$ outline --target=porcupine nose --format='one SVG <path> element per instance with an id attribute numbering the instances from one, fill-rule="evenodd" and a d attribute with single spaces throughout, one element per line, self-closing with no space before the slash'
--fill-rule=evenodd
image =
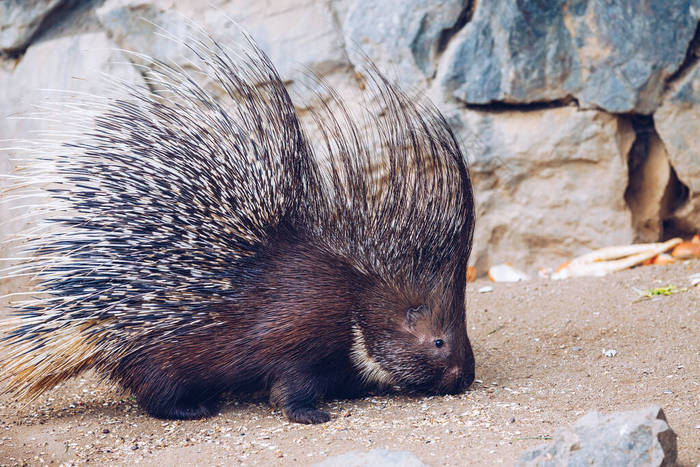
<path id="1" fill-rule="evenodd" d="M 464 391 L 469 388 L 475 379 L 475 368 L 473 359 L 471 359 L 469 363 L 464 370 L 462 378 L 462 387 L 461 391 Z"/>
<path id="2" fill-rule="evenodd" d="M 461 365 L 458 364 L 448 367 L 442 377 L 440 385 L 446 393 L 460 393 L 466 391 L 473 382 L 475 378 L 475 372 L 473 359 L 469 359 Z"/>
<path id="3" fill-rule="evenodd" d="M 471 345 L 467 339 L 466 345 L 460 348 L 454 353 L 447 369 L 443 375 L 442 380 L 442 385 L 448 393 L 461 393 L 467 390 L 473 382 L 475 378 L 475 361 Z"/>
<path id="4" fill-rule="evenodd" d="M 457 392 L 460 390 L 462 378 L 462 371 L 457 365 L 447 370 L 445 377 L 445 382 L 448 389 L 448 392 L 453 393 Z"/>
<path id="5" fill-rule="evenodd" d="M 442 378 L 441 385 L 445 392 L 451 394 L 460 393 L 466 390 L 470 386 L 474 379 L 474 371 L 467 368 L 463 368 L 459 366 L 454 366 L 447 369 Z"/>

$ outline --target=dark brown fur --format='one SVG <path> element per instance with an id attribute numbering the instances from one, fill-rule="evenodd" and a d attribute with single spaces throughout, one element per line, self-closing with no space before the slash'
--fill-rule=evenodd
<path id="1" fill-rule="evenodd" d="M 438 308 L 460 302 L 460 297 L 432 297 L 424 309 L 408 312 L 423 303 L 415 292 L 387 290 L 379 278 L 363 277 L 338 257 L 305 244 L 279 239 L 245 269 L 247 285 L 229 308 L 209 312 L 226 324 L 157 340 L 133 358 L 124 359 L 112 375 L 134 393 L 143 407 L 154 416 L 165 418 L 195 418 L 212 415 L 217 409 L 221 392 L 246 392 L 270 389 L 270 399 L 290 420 L 303 423 L 327 422 L 330 415 L 315 408 L 318 399 L 356 396 L 378 385 L 362 381 L 350 357 L 354 337 L 349 324 L 357 321 L 364 333 L 370 355 L 386 365 L 398 379 L 394 383 L 409 390 L 427 392 L 457 392 L 466 389 L 474 379 L 474 362 L 465 329 L 463 310 L 459 322 L 443 323 Z M 442 338 L 446 342 L 440 350 L 435 347 L 435 338 Z"/>

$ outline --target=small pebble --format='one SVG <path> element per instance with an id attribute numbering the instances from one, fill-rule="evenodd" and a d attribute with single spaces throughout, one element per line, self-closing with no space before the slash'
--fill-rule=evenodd
<path id="1" fill-rule="evenodd" d="M 616 356 L 617 352 L 615 349 L 603 349 L 602 352 L 604 356 L 608 357 L 612 357 Z"/>
<path id="2" fill-rule="evenodd" d="M 700 284 L 700 273 L 696 273 L 689 276 L 689 277 L 691 281 L 691 287 L 696 285 L 699 284 Z"/>
<path id="3" fill-rule="evenodd" d="M 491 286 L 483 286 L 478 289 L 478 293 L 488 293 L 493 291 L 495 287 Z"/>

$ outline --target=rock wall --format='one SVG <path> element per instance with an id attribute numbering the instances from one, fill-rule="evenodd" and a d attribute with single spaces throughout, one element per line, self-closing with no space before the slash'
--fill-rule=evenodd
<path id="1" fill-rule="evenodd" d="M 144 82 L 139 56 L 118 51 L 123 48 L 187 66 L 187 50 L 162 35 L 185 37 L 193 26 L 188 17 L 226 45 L 237 38 L 227 23 L 231 17 L 248 30 L 273 60 L 304 112 L 305 94 L 318 90 L 308 78 L 309 71 L 323 77 L 344 96 L 363 94 L 363 82 L 357 71 L 368 55 L 387 76 L 417 95 L 427 95 L 442 109 L 463 144 L 477 192 L 478 220 L 473 262 L 481 273 L 491 264 L 507 261 L 524 268 L 555 266 L 563 259 L 601 246 L 638 241 L 650 241 L 700 231 L 700 0 L 558 0 L 549 2 L 494 0 L 221 0 L 203 3 L 196 0 L 40 0 L 29 2 L 10 0 L 0 4 L 0 139 L 32 139 L 49 124 L 43 121 L 4 118 L 26 115 L 49 99 L 42 89 L 67 89 L 70 103 L 79 101 L 82 93 L 104 94 L 102 71 L 129 82 Z M 11 236 L 22 227 L 21 211 L 13 210 L 11 202 L 0 203 L 0 236 Z M 0 174 L 14 170 L 10 149 L 0 152 Z M 0 257 L 9 254 L 0 245 Z"/>

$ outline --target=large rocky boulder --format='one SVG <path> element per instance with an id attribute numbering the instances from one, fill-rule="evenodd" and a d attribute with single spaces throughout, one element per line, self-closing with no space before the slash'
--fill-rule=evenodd
<path id="1" fill-rule="evenodd" d="M 687 71 L 686 75 L 673 84 L 666 98 L 660 108 L 655 112 L 654 117 L 656 128 L 664 145 L 676 175 L 688 190 L 668 218 L 679 230 L 689 232 L 700 232 L 700 138 L 698 134 L 700 127 L 700 63 L 696 63 L 693 67 Z M 700 55 L 700 47 L 697 53 Z"/>
<path id="2" fill-rule="evenodd" d="M 26 114 L 33 104 L 45 102 L 36 89 L 75 89 L 104 95 L 100 71 L 143 83 L 149 63 L 139 53 L 187 68 L 192 51 L 165 36 L 187 41 L 200 27 L 225 46 L 235 48 L 242 28 L 248 31 L 276 65 L 302 115 L 327 94 L 310 75 L 324 77 L 351 105 L 362 106 L 365 94 L 362 70 L 369 58 L 391 79 L 404 85 L 413 96 L 427 94 L 444 110 L 466 149 L 476 187 L 478 218 L 474 258 L 480 273 L 496 262 L 509 261 L 522 268 L 548 267 L 593 248 L 638 240 L 651 241 L 679 233 L 685 235 L 700 231 L 700 179 L 696 130 L 700 124 L 699 43 L 700 0 L 558 0 L 551 2 L 527 2 L 456 0 L 421 0 L 373 2 L 366 0 L 283 0 L 263 3 L 256 0 L 220 0 L 214 5 L 193 0 L 38 0 L 0 2 L 0 103 L 3 117 Z M 37 139 L 31 130 L 43 128 L 38 121 L 1 119 L 0 138 Z M 12 236 L 23 221 L 2 222 L 0 236 Z M 12 171 L 13 163 L 0 153 L 0 174 Z M 1 203 L 3 221 L 20 217 Z M 222 97 L 223 90 L 208 87 L 214 97 Z M 86 58 L 89 50 L 98 51 L 98 59 Z M 137 54 L 116 53 L 118 47 Z"/>
<path id="3" fill-rule="evenodd" d="M 602 245 L 629 243 L 633 238 L 630 212 L 624 201 L 624 194 L 627 183 L 626 155 L 630 144 L 628 129 L 621 120 L 606 113 L 569 107 L 523 112 L 500 112 L 456 111 L 450 115 L 450 121 L 467 148 L 477 204 L 477 225 L 474 259 L 478 271 L 496 263 L 507 262 L 517 265 L 557 266 L 557 261 Z"/>
<path id="4" fill-rule="evenodd" d="M 697 0 L 653 0 L 642 2 L 631 0 L 601 0 L 538 2 L 514 2 L 506 0 L 478 2 L 474 17 L 454 39 L 445 62 L 441 83 L 456 99 L 468 104 L 486 104 L 495 102 L 528 103 L 574 98 L 584 107 L 596 107 L 615 113 L 632 112 L 648 114 L 653 112 L 660 103 L 666 80 L 677 71 L 683 62 L 697 26 Z"/>
<path id="5" fill-rule="evenodd" d="M 72 7 L 76 0 L 36 0 L 32 1 L 20 0 L 3 0 L 0 4 L 0 53 L 13 54 L 22 52 L 30 43 L 48 19 L 63 9 Z"/>
<path id="6" fill-rule="evenodd" d="M 390 0 L 378 2 L 374 0 L 356 0 L 351 2 L 345 2 L 346 12 L 342 3 L 336 6 L 343 18 L 342 27 L 349 56 L 354 65 L 362 66 L 370 59 L 391 78 L 408 86 L 417 86 L 423 84 L 435 74 L 437 58 L 454 28 L 459 28 L 466 19 L 471 10 L 472 2 L 467 0 L 450 0 L 437 3 L 433 0 Z"/>
<path id="7" fill-rule="evenodd" d="M 652 406 L 642 410 L 605 414 L 590 412 L 576 422 L 572 428 L 561 428 L 554 436 L 552 442 L 523 453 L 517 463 L 517 467 L 556 466 L 624 467 L 628 466 L 649 467 L 674 466 L 677 455 L 677 436 L 668 424 L 663 410 L 657 406 Z"/>
<path id="8" fill-rule="evenodd" d="M 108 0 L 95 10 L 102 26 L 120 47 L 187 68 L 193 52 L 184 44 L 195 45 L 191 42 L 201 30 L 209 34 L 223 46 L 234 48 L 242 39 L 241 31 L 246 31 L 254 38 L 258 46 L 268 54 L 282 77 L 288 80 L 300 80 L 309 72 L 324 76 L 348 65 L 341 32 L 335 25 L 332 12 L 326 2 L 306 2 L 285 0 L 265 3 L 254 0 L 233 0 L 221 3 L 216 9 L 204 2 L 180 2 L 174 9 L 171 1 L 161 0 Z"/>

